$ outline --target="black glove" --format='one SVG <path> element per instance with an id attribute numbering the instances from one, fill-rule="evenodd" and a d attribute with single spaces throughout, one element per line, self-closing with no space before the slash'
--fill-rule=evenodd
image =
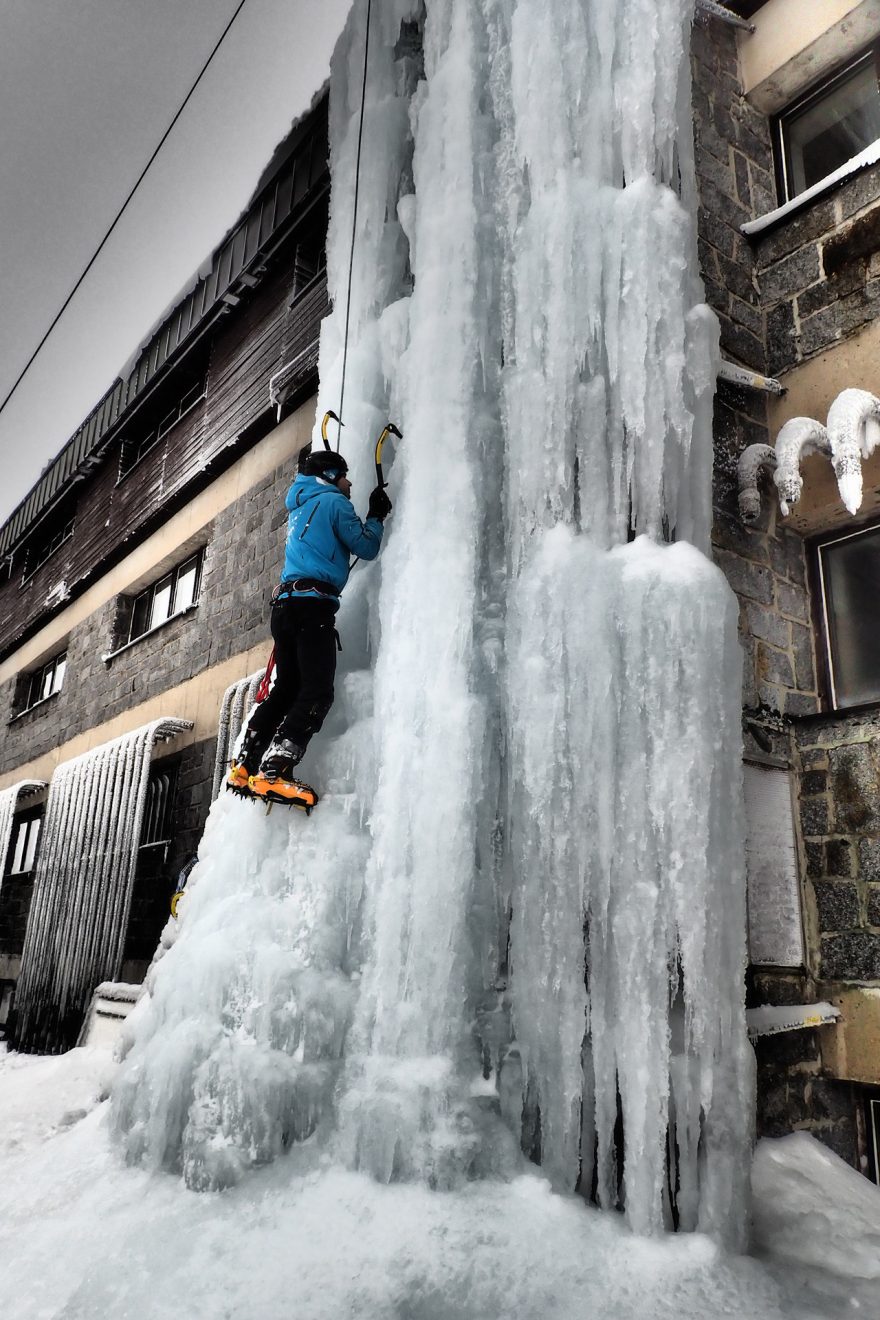
<path id="1" fill-rule="evenodd" d="M 377 486 L 371 493 L 369 499 L 368 516 L 383 522 L 393 507 L 391 501 L 383 487 Z"/>

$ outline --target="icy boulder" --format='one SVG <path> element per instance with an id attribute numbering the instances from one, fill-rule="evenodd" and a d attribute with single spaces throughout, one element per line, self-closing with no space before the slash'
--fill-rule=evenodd
<path id="1" fill-rule="evenodd" d="M 755 1253 L 767 1261 L 805 1308 L 818 1303 L 831 1314 L 880 1315 L 880 1188 L 807 1133 L 795 1133 L 779 1139 L 764 1139 L 757 1144 L 752 1173 Z"/>

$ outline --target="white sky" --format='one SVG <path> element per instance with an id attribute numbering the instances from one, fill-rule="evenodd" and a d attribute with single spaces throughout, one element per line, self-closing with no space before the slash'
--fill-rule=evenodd
<path id="1" fill-rule="evenodd" d="M 236 0 L 4 0 L 0 68 L 0 398 L 4 397 L 96 247 L 165 130 L 235 8 Z M 328 76 L 330 54 L 351 0 L 247 0 L 213 62 L 103 252 L 0 419 L 0 524 L 6 519 L 117 375 L 132 351 L 241 212 L 273 149 Z"/>

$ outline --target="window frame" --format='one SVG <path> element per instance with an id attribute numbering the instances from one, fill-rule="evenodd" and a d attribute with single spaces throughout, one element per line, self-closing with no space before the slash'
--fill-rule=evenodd
<path id="1" fill-rule="evenodd" d="M 880 705 L 880 696 L 870 701 L 840 705 L 838 701 L 831 641 L 832 633 L 822 553 L 825 547 L 873 533 L 880 534 L 880 520 L 875 519 L 855 528 L 838 527 L 815 536 L 809 544 L 812 571 L 811 575 L 815 610 L 815 617 L 819 620 L 820 644 L 816 648 L 820 671 L 820 692 L 825 712 L 849 716 L 862 711 L 876 710 Z"/>
<path id="2" fill-rule="evenodd" d="M 2 882 L 14 878 L 31 877 L 35 871 L 42 835 L 42 829 L 45 812 L 45 805 L 39 805 L 15 813 L 12 824 L 12 831 L 3 870 Z M 20 836 L 23 828 L 28 831 L 22 858 L 23 861 L 30 857 L 30 866 L 14 869 Z M 35 824 L 36 829 L 31 839 L 31 828 Z"/>
<path id="3" fill-rule="evenodd" d="M 28 545 L 25 555 L 21 584 L 23 588 L 33 577 L 74 534 L 77 512 L 75 507 L 69 516 L 54 534 L 49 539 L 48 543 L 43 543 L 36 558 L 33 542 Z"/>
<path id="4" fill-rule="evenodd" d="M 179 397 L 175 405 L 168 409 L 162 419 L 143 437 L 137 440 L 123 436 L 120 443 L 117 486 L 123 482 L 139 467 L 142 462 L 174 429 L 178 424 L 207 398 L 207 370 L 195 383 Z M 128 461 L 127 455 L 131 454 L 134 449 L 137 455 Z"/>
<path id="5" fill-rule="evenodd" d="M 154 582 L 132 597 L 127 637 L 118 650 L 133 644 L 175 618 L 196 607 L 199 602 L 203 572 L 205 548 L 201 546 L 172 568 L 167 570 Z M 195 561 L 195 576 L 191 599 L 182 607 L 177 604 L 178 587 L 183 572 Z M 160 619 L 153 620 L 153 609 L 158 588 L 163 586 L 170 578 L 171 584 L 168 612 Z M 147 600 L 147 626 L 135 633 L 134 628 L 139 602 Z"/>
<path id="6" fill-rule="evenodd" d="M 32 670 L 26 671 L 22 676 L 22 685 L 19 698 L 20 706 L 13 717 L 14 719 L 29 712 L 59 694 L 62 690 L 67 671 L 68 649 L 66 647 Z M 51 671 L 53 676 L 53 685 L 48 692 L 42 693 L 46 674 Z M 61 680 L 55 684 L 54 679 L 61 668 Z M 35 691 L 41 694 L 35 696 Z"/>
<path id="7" fill-rule="evenodd" d="M 878 101 L 880 101 L 880 40 L 875 40 L 840 67 L 816 81 L 775 116 L 772 123 L 772 136 L 778 197 L 780 206 L 791 203 L 812 189 L 820 186 L 836 170 L 831 170 L 808 188 L 797 193 L 790 191 L 790 167 L 789 144 L 786 130 L 792 119 L 824 99 L 858 70 L 860 66 L 873 64 L 878 90 Z"/>

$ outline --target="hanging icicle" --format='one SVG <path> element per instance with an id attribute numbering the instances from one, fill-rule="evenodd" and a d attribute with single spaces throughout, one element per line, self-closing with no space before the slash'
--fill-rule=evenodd
<path id="1" fill-rule="evenodd" d="M 118 979 L 127 924 L 151 757 L 154 746 L 192 727 L 189 721 L 165 717 L 58 766 L 51 781 L 22 958 L 22 973 L 17 986 L 13 1043 L 22 1051 L 54 1053 L 67 1048 L 75 1037 L 91 991 L 101 981 Z"/>

